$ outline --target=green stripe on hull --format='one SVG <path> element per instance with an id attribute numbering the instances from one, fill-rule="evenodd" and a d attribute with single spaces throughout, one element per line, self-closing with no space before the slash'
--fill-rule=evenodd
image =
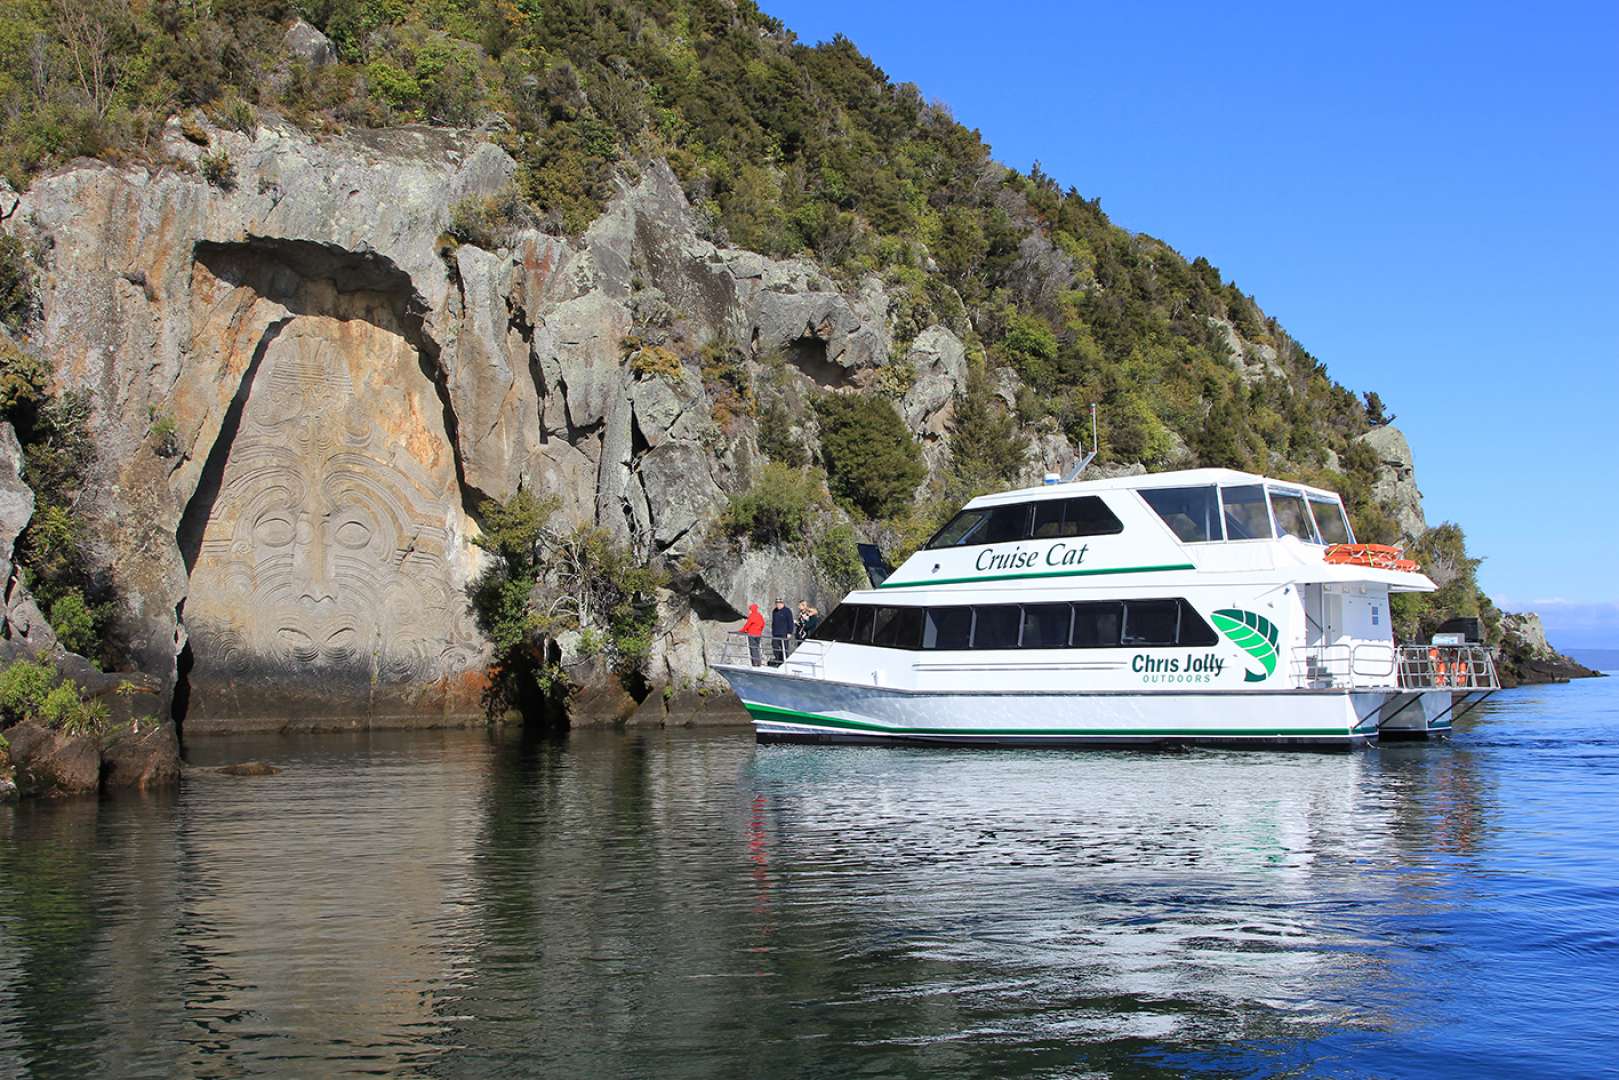
<path id="1" fill-rule="evenodd" d="M 1031 729 L 1015 728 L 993 729 L 894 727 L 867 721 L 850 720 L 743 701 L 744 707 L 754 719 L 769 722 L 803 723 L 869 733 L 895 735 L 1027 736 L 1055 736 L 1234 737 L 1320 736 L 1350 736 L 1358 734 L 1349 728 L 1227 729 L 1151 729 L 1135 728 L 1113 729 Z"/>
<path id="2" fill-rule="evenodd" d="M 1025 579 L 1104 575 L 1191 570 L 1196 568 L 1191 564 L 1164 564 L 1166 565 L 1047 571 L 1028 573 L 1008 574 L 898 582 L 885 581 L 877 588 L 886 589 L 938 586 Z"/>

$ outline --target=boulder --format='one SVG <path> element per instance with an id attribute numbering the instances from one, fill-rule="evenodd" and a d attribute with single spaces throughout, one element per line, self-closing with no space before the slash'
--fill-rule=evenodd
<path id="1" fill-rule="evenodd" d="M 302 18 L 297 18 L 284 34 L 283 47 L 286 53 L 312 70 L 318 70 L 336 63 L 337 55 L 335 47 L 329 38 Z"/>
<path id="2" fill-rule="evenodd" d="M 101 751 L 103 771 L 102 786 L 108 790 L 126 788 L 144 791 L 171 785 L 179 781 L 181 768 L 178 741 L 173 723 L 157 723 L 134 726 L 110 739 Z"/>
<path id="3" fill-rule="evenodd" d="M 569 727 L 595 727 L 620 725 L 634 714 L 641 705 L 628 691 L 620 678 L 599 655 L 568 667 L 567 672 L 572 688 L 567 705 Z"/>
<path id="4" fill-rule="evenodd" d="M 827 592 L 818 580 L 813 559 L 766 547 L 750 547 L 738 555 L 727 543 L 713 543 L 695 554 L 698 565 L 689 583 L 692 608 L 708 620 L 741 622 L 751 603 L 757 603 L 768 619 L 773 599 L 779 596 L 794 608 L 799 600 L 807 600 L 816 607 L 827 610 L 823 600 Z"/>
<path id="5" fill-rule="evenodd" d="M 946 433 L 955 398 L 965 384 L 968 375 L 964 343 L 945 327 L 936 325 L 924 329 L 913 342 L 905 359 L 915 370 L 915 379 L 899 403 L 899 409 L 909 428 L 915 433 L 941 436 Z"/>
<path id="6" fill-rule="evenodd" d="M 8 422 L 0 422 L 0 593 L 11 579 L 11 561 L 16 540 L 32 518 L 35 501 L 33 490 L 21 479 L 22 451 L 12 425 Z"/>
<path id="7" fill-rule="evenodd" d="M 264 777 L 277 775 L 281 773 L 283 769 L 258 761 L 251 761 L 229 764 L 221 767 L 217 770 L 220 774 L 235 777 Z"/>
<path id="8" fill-rule="evenodd" d="M 51 797 L 92 794 L 98 791 L 101 777 L 101 755 L 95 738 L 90 736 L 72 736 L 31 722 L 10 727 L 5 733 L 10 745 L 9 753 L 15 772 L 15 782 L 20 795 Z"/>
<path id="9" fill-rule="evenodd" d="M 701 525 L 707 522 L 724 503 L 724 496 L 713 476 L 707 455 L 701 446 L 690 442 L 666 441 L 648 451 L 639 461 L 638 474 L 646 499 L 652 527 L 652 537 L 658 552 L 668 552 L 678 547 Z"/>
<path id="10" fill-rule="evenodd" d="M 1420 491 L 1415 478 L 1412 452 L 1404 434 L 1395 427 L 1385 426 L 1373 429 L 1358 438 L 1377 454 L 1379 465 L 1372 491 L 1374 499 L 1389 509 L 1406 540 L 1416 540 L 1427 530 Z"/>
<path id="11" fill-rule="evenodd" d="M 487 496 L 503 501 L 510 498 L 524 478 L 524 467 L 537 450 L 541 436 L 539 391 L 530 369 L 530 344 L 521 325 L 514 323 L 510 294 L 516 265 L 509 255 L 494 254 L 472 246 L 462 246 L 456 253 L 462 312 L 453 340 L 444 348 L 440 361 L 455 421 L 455 429 L 464 482 Z"/>

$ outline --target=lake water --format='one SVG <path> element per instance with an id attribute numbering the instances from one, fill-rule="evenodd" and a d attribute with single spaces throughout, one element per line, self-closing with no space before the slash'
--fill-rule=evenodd
<path id="1" fill-rule="evenodd" d="M 258 780 L 195 772 L 175 795 L 0 807 L 0 1076 L 497 1075 L 735 1077 L 807 1076 L 1594 1075 L 1614 1069 L 1619 1040 L 1619 678 L 1509 692 L 1463 722 L 1451 743 L 1344 754 L 1046 752 L 756 747 L 745 733 L 582 734 L 550 742 L 463 732 L 194 742 L 193 765 L 262 757 L 286 771 Z"/>

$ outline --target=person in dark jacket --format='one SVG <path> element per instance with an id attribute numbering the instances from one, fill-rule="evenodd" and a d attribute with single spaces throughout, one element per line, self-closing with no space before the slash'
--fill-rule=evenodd
<path id="1" fill-rule="evenodd" d="M 747 636 L 751 663 L 753 667 L 761 666 L 761 636 L 764 630 L 765 624 L 764 618 L 756 603 L 750 603 L 746 620 L 740 632 Z"/>
<path id="2" fill-rule="evenodd" d="M 795 632 L 797 639 L 801 641 L 810 637 L 820 622 L 819 611 L 806 601 L 800 601 L 798 607 L 798 615 L 796 623 Z"/>
<path id="3" fill-rule="evenodd" d="M 773 665 L 778 665 L 786 659 L 794 630 L 794 620 L 792 611 L 788 608 L 784 599 L 778 596 L 774 603 L 771 619 Z"/>

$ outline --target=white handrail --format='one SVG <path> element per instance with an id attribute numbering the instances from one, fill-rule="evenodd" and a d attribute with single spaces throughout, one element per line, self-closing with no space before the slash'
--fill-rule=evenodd
<path id="1" fill-rule="evenodd" d="M 1296 687 L 1308 689 L 1325 689 L 1388 686 L 1394 683 L 1396 660 L 1394 646 L 1373 642 L 1296 647 L 1290 651 L 1290 666 Z"/>

